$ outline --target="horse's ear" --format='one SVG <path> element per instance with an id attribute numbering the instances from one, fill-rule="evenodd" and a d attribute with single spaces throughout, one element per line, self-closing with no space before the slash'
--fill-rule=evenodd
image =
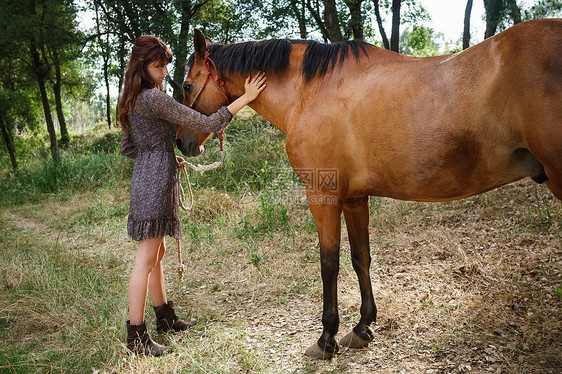
<path id="1" fill-rule="evenodd" d="M 195 28 L 194 37 L 194 49 L 196 58 L 198 58 L 203 59 L 205 54 L 207 43 L 206 44 L 206 39 L 202 32 L 200 30 L 196 29 Z"/>

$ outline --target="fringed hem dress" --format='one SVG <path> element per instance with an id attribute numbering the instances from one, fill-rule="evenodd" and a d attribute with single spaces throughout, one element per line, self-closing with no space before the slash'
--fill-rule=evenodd
<path id="1" fill-rule="evenodd" d="M 130 207 L 127 226 L 128 236 L 137 241 L 152 238 L 160 238 L 167 235 L 178 239 L 182 237 L 178 211 L 177 166 L 174 150 L 175 125 L 184 126 L 204 132 L 217 132 L 226 127 L 233 117 L 226 107 L 222 107 L 214 114 L 207 116 L 179 103 L 170 96 L 156 89 L 146 89 L 141 92 L 129 117 L 129 131 L 123 132 L 121 142 L 121 154 L 134 159 L 134 165 L 130 191 Z"/>

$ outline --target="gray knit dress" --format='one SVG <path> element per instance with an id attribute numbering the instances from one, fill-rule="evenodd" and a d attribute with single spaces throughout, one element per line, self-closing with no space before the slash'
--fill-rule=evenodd
<path id="1" fill-rule="evenodd" d="M 156 89 L 146 89 L 141 92 L 129 117 L 129 131 L 122 134 L 121 147 L 122 154 L 135 160 L 130 190 L 130 208 L 127 227 L 128 235 L 135 241 L 153 238 L 160 238 L 167 235 L 178 239 L 182 236 L 178 212 L 177 167 L 174 151 L 174 125 L 184 126 L 204 132 L 217 132 L 225 128 L 233 117 L 225 106 L 209 117 L 177 102 L 170 96 Z"/>

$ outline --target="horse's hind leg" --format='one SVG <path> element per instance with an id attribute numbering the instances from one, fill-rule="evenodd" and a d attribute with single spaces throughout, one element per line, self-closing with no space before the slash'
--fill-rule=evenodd
<path id="1" fill-rule="evenodd" d="M 562 200 L 562 115 L 556 113 L 555 119 L 547 117 L 542 123 L 548 124 L 548 126 L 542 126 L 537 130 L 533 131 L 527 136 L 527 140 L 530 144 L 530 150 L 543 166 L 547 179 L 545 183 L 554 195 L 560 200 Z"/>
<path id="2" fill-rule="evenodd" d="M 562 200 L 562 177 L 557 178 L 553 177 L 544 183 L 547 185 L 547 186 L 556 197 L 560 200 Z M 547 178 L 548 176 L 548 170 L 547 172 Z"/>
<path id="3" fill-rule="evenodd" d="M 371 329 L 370 324 L 376 320 L 377 309 L 374 300 L 370 276 L 370 268 L 371 260 L 369 244 L 369 236 L 368 227 L 369 221 L 368 196 L 351 201 L 345 201 L 343 210 L 347 226 L 351 249 L 353 267 L 358 277 L 361 296 L 360 320 L 353 330 L 340 341 L 340 344 L 353 348 L 359 348 L 364 347 L 370 343 L 374 337 Z"/>
<path id="4" fill-rule="evenodd" d="M 552 141 L 549 145 L 549 147 L 544 149 L 541 153 L 542 159 L 539 159 L 543 164 L 546 176 L 548 179 L 545 183 L 552 193 L 560 200 L 562 200 L 562 120 L 560 120 L 558 128 L 557 141 Z"/>

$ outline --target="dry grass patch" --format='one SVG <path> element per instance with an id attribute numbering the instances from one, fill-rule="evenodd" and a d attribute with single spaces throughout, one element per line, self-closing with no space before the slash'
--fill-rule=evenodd
<path id="1" fill-rule="evenodd" d="M 294 234 L 282 232 L 238 238 L 234 227 L 214 231 L 212 242 L 202 241 L 189 255 L 191 287 L 186 287 L 174 296 L 205 322 L 212 325 L 235 325 L 243 334 L 239 344 L 262 364 L 258 372 L 496 372 L 556 372 L 560 366 L 561 336 L 560 314 L 562 303 L 557 291 L 560 286 L 562 257 L 560 217 L 560 203 L 550 198 L 549 193 L 531 183 L 521 182 L 485 196 L 443 204 L 423 204 L 380 199 L 372 213 L 371 239 L 374 257 L 372 276 L 379 313 L 375 342 L 366 350 L 347 350 L 330 362 L 313 362 L 303 356 L 304 349 L 318 338 L 321 331 L 321 285 L 315 233 L 304 229 L 310 226 L 307 210 L 302 209 L 297 198 L 285 202 Z M 355 274 L 352 269 L 346 234 L 344 227 L 339 286 L 341 328 L 338 338 L 348 332 L 358 320 L 360 298 Z M 259 266 L 252 262 L 252 252 L 260 257 Z M 246 208 L 245 215 L 256 213 Z"/>
<path id="2" fill-rule="evenodd" d="M 158 341 L 173 345 L 175 353 L 159 359 L 128 356 L 124 347 L 126 310 L 125 288 L 136 245 L 125 237 L 127 193 L 109 190 L 87 191 L 62 203 L 55 198 L 37 206 L 22 206 L 5 212 L 3 224 L 13 236 L 21 238 L 1 243 L 13 254 L 1 267 L 0 292 L 11 297 L 1 304 L 1 330 L 15 322 L 10 343 L 35 354 L 38 367 L 49 360 L 84 355 L 96 371 L 125 373 L 230 373 L 235 372 L 258 373 L 458 373 L 469 372 L 514 373 L 557 373 L 562 365 L 561 353 L 562 274 L 561 205 L 543 188 L 525 180 L 478 197 L 442 204 L 423 204 L 375 198 L 371 201 L 372 280 L 379 314 L 375 329 L 375 341 L 365 350 L 346 350 L 329 362 L 311 361 L 302 352 L 321 335 L 322 290 L 316 232 L 300 188 L 281 192 L 267 191 L 251 200 L 248 194 L 226 194 L 206 188 L 197 191 L 193 213 L 183 216 L 185 277 L 183 284 L 176 280 L 175 244 L 170 240 L 165 264 L 170 299 L 177 304 L 180 316 L 197 318 L 200 324 L 186 334 L 155 336 Z M 359 319 L 360 298 L 344 226 L 339 281 L 340 339 Z M 67 257 L 65 278 L 57 277 L 51 263 L 53 249 Z M 40 261 L 23 255 L 16 249 L 36 247 L 50 254 Z M 111 275 L 112 294 L 94 288 L 104 284 L 95 273 Z M 26 325 L 13 317 L 21 309 L 32 324 Z M 84 272 L 83 261 L 91 271 L 85 281 L 72 266 Z M 155 327 L 150 302 L 147 309 L 148 326 Z M 38 340 L 52 345 L 52 351 L 37 348 Z M 79 323 L 70 323 L 63 311 L 69 311 Z M 48 284 L 56 284 L 57 291 L 42 293 Z M 30 279 L 37 279 L 33 286 L 26 286 Z"/>

